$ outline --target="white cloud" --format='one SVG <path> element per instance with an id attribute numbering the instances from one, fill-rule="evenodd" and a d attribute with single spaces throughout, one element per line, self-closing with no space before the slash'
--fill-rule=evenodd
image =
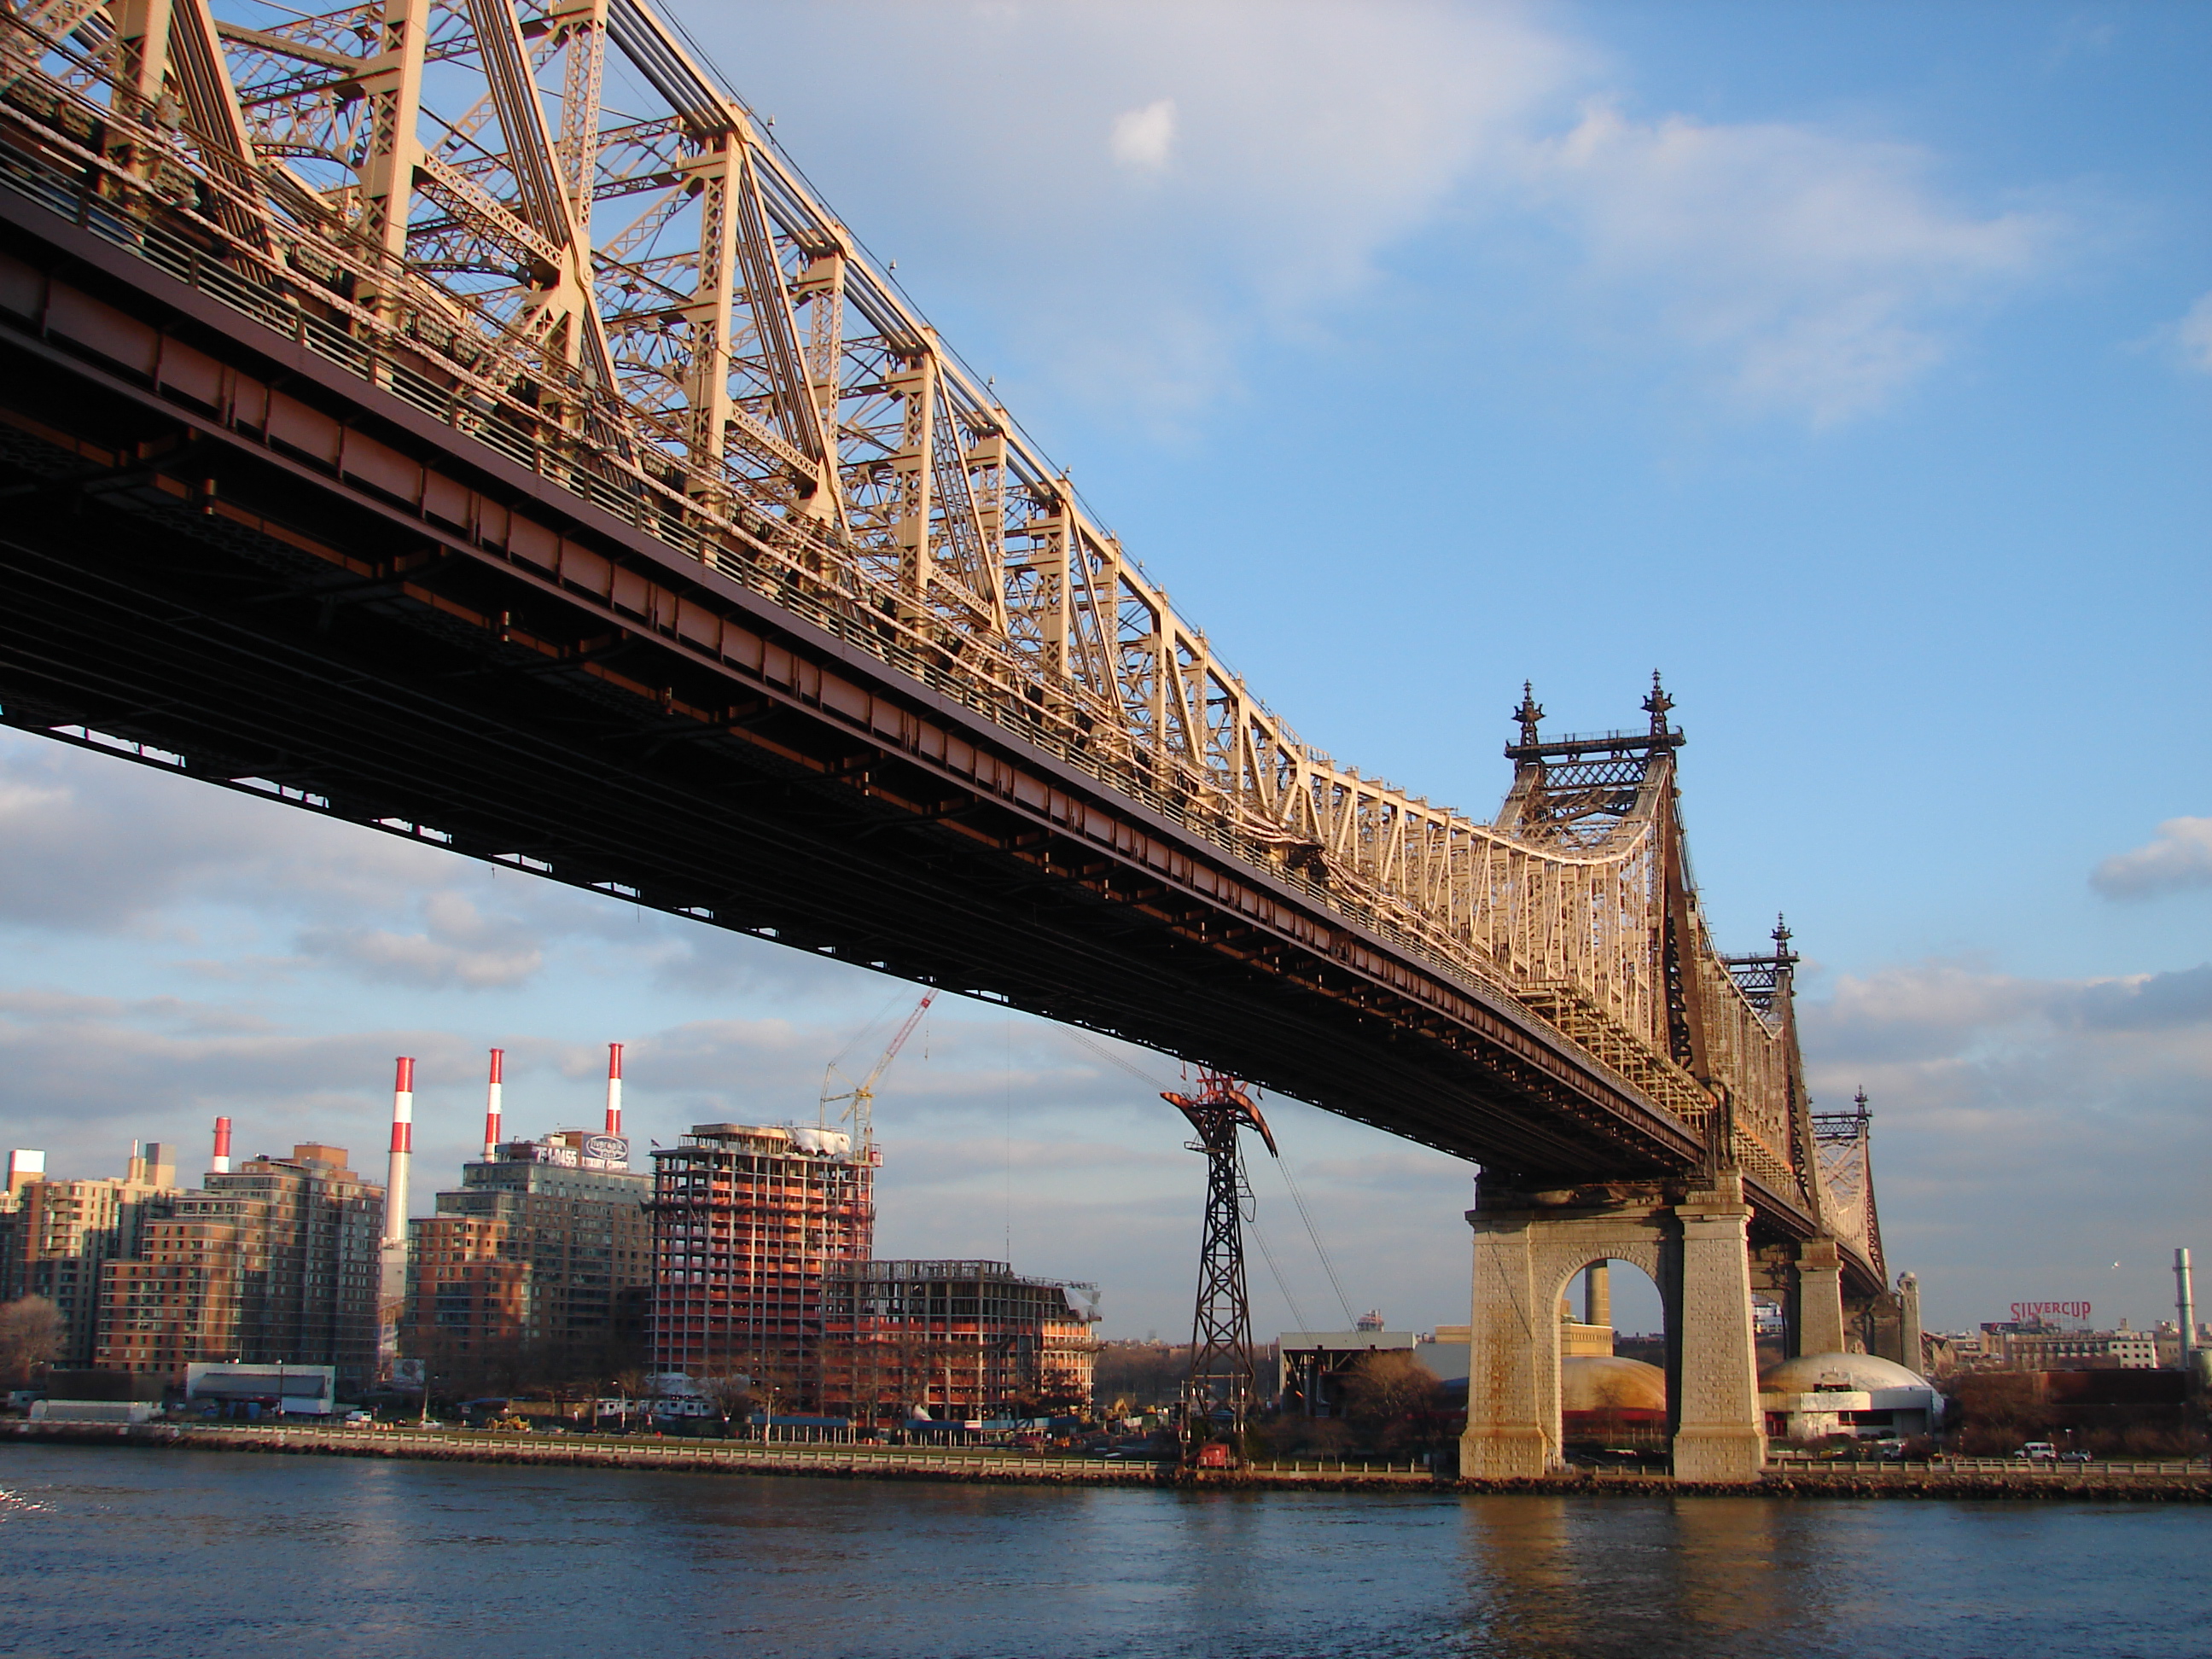
<path id="1" fill-rule="evenodd" d="M 2101 894 L 2112 898 L 2142 898 L 2212 884 L 2212 817 L 2181 817 L 2160 823 L 2156 837 L 2145 845 L 2102 860 L 2090 877 L 2091 883 Z"/>
<path id="2" fill-rule="evenodd" d="M 2046 267 L 2067 228 L 2055 215 L 1948 201 L 1937 186 L 1942 158 L 1913 146 L 1787 122 L 1729 123 L 1631 112 L 1601 48 L 1534 8 L 1502 3 L 1130 3 L 942 9 L 866 4 L 785 14 L 797 60 L 842 51 L 846 36 L 910 66 L 911 100 L 859 110 L 831 86 L 777 88 L 781 132 L 865 235 L 893 235 L 912 282 L 988 307 L 1023 353 L 1086 400 L 1139 406 L 1167 422 L 1231 389 L 1259 337 L 1332 326 L 1368 295 L 1393 252 L 1427 231 L 1455 238 L 1442 280 L 1518 283 L 1561 337 L 1638 365 L 1661 349 L 1677 371 L 1738 411 L 1834 422 L 1871 412 L 1948 359 L 1978 313 Z M 732 64 L 770 58 L 752 17 L 720 25 Z"/>
<path id="3" fill-rule="evenodd" d="M 705 21 L 706 36 L 732 70 L 761 60 L 866 53 L 903 64 L 909 97 L 863 107 L 827 83 L 777 88 L 778 131 L 839 210 L 915 284 L 989 308 L 994 325 L 1065 392 L 1168 422 L 1234 387 L 1243 352 L 1262 330 L 1303 326 L 1371 280 L 1381 252 L 1433 216 L 1483 149 L 1492 149 L 1580 71 L 1581 46 L 1531 24 L 1520 6 L 1390 0 L 1355 7 L 1316 0 L 1259 5 L 1130 0 L 1126 3 L 946 8 L 862 4 Z"/>
<path id="4" fill-rule="evenodd" d="M 1707 125 L 1680 116 L 1642 123 L 1599 102 L 1565 136 L 1531 145 L 1531 184 L 1577 232 L 1588 282 L 1638 317 L 1655 318 L 1676 344 L 1708 363 L 1746 408 L 1799 412 L 1822 424 L 1869 412 L 1945 357 L 1960 309 L 1984 301 L 2039 270 L 2062 228 L 2054 217 L 2018 211 L 1984 215 L 1943 203 L 1927 182 L 1935 158 L 1911 146 L 1840 137 L 1787 124 Z"/>
<path id="5" fill-rule="evenodd" d="M 1175 137 L 1175 105 L 1173 100 L 1163 99 L 1115 116 L 1109 132 L 1109 150 L 1115 162 L 1136 171 L 1158 172 L 1164 168 L 1170 159 Z"/>
<path id="6" fill-rule="evenodd" d="M 2178 339 L 2185 363 L 2196 371 L 2212 374 L 2212 292 L 2198 299 L 2183 318 L 2178 328 Z"/>
<path id="7" fill-rule="evenodd" d="M 2160 1265 L 2174 1244 L 2195 1241 L 2203 1211 L 2196 1173 L 2212 1155 L 2212 1126 L 2201 1108 L 2212 1086 L 2212 967 L 2095 981 L 2029 980 L 1966 963 L 1908 963 L 1840 981 L 1828 999 L 1799 1003 L 1811 1088 L 1818 1104 L 1835 1107 L 1863 1085 L 1875 1109 L 1875 1159 L 1887 1252 L 1893 1266 L 1919 1272 L 1936 1322 L 1955 1327 L 1996 1316 L 2007 1301 L 2045 1284 L 2103 1304 L 2112 1315 L 2154 1316 L 2166 1299 Z"/>
<path id="8" fill-rule="evenodd" d="M 517 985 L 532 977 L 544 963 L 543 943 L 515 917 L 484 915 L 471 900 L 452 892 L 437 892 L 422 900 L 423 931 L 406 934 L 374 927 L 310 928 L 301 934 L 300 949 L 305 955 L 333 959 L 374 980 L 430 988 L 453 986 L 480 989 Z"/>

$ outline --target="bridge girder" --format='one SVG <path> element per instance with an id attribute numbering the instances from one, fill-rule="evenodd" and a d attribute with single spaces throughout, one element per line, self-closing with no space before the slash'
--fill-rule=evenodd
<path id="1" fill-rule="evenodd" d="M 90 728 L 185 757 L 187 769 L 495 857 L 1167 1048 L 1530 1180 L 1566 1184 L 1741 1165 L 1778 1232 L 1834 1231 L 1879 1272 L 1870 1206 L 1832 1201 L 1797 1058 L 1784 945 L 1764 993 L 1712 947 L 1686 872 L 1663 693 L 1649 732 L 1546 744 L 1528 720 L 1505 811 L 1483 823 L 1359 774 L 1304 744 L 1179 617 L 773 148 L 641 0 L 398 0 L 258 25 L 175 0 L 166 40 L 130 33 L 140 9 L 51 3 L 0 15 L 0 338 L 9 355 L 5 461 L 20 506 L 7 538 L 6 718 L 29 729 Z M 665 106 L 641 120 L 599 107 L 602 75 L 618 58 Z"/>

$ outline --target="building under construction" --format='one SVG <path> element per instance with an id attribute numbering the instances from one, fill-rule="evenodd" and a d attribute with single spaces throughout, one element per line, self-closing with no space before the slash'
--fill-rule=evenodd
<path id="1" fill-rule="evenodd" d="M 868 1261 L 874 1231 L 873 1177 L 880 1156 L 871 1144 L 854 1149 L 852 1136 L 834 1129 L 723 1124 L 696 1125 L 674 1148 L 655 1149 L 652 1216 L 653 1295 L 650 1344 L 653 1370 L 700 1379 L 742 1373 L 783 1404 L 814 1406 L 822 1399 L 821 1352 L 826 1284 L 833 1273 Z"/>
<path id="2" fill-rule="evenodd" d="M 1077 1308 L 1065 1283 L 1017 1277 L 1004 1261 L 870 1261 L 836 1268 L 827 1279 L 820 1370 L 823 1406 L 865 1422 L 921 1417 L 958 1421 L 1009 1411 L 1024 1415 L 1071 1410 L 1088 1402 L 1092 1361 L 1091 1313 Z"/>

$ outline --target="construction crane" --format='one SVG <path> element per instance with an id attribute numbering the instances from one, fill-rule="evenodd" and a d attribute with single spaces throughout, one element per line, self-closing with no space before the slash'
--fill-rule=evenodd
<path id="1" fill-rule="evenodd" d="M 841 1119 L 849 1122 L 858 1147 L 865 1148 L 872 1145 L 872 1103 L 875 1088 L 923 1018 L 938 994 L 934 988 L 925 994 L 895 1034 L 865 1079 L 842 1092 L 831 1092 L 839 1075 L 837 1060 L 833 1060 L 826 1068 L 820 1106 L 822 1125 L 829 1125 L 830 1106 L 842 1104 Z"/>
<path id="2" fill-rule="evenodd" d="M 1185 1387 L 1181 1425 L 1186 1460 L 1209 1468 L 1234 1456 L 1238 1435 L 1255 1405 L 1256 1395 L 1243 1231 L 1253 1202 L 1242 1158 L 1239 1130 L 1255 1128 L 1273 1156 L 1280 1158 L 1272 1133 L 1243 1085 L 1224 1074 L 1204 1069 L 1195 1094 L 1163 1092 L 1163 1098 L 1180 1109 L 1197 1133 L 1188 1147 L 1208 1157 L 1209 1175 L 1188 1379 Z"/>

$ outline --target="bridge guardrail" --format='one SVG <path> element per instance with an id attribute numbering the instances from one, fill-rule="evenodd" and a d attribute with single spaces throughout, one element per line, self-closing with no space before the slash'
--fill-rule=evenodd
<path id="1" fill-rule="evenodd" d="M 2049 1461 L 1999 1457 L 1958 1456 L 1922 1460 L 1859 1460 L 1770 1455 L 1766 1466 L 1768 1471 L 1872 1476 L 1911 1474 L 1999 1474 L 2049 1480 L 2091 1475 L 2167 1476 L 2212 1475 L 2212 1459 Z"/>
<path id="2" fill-rule="evenodd" d="M 0 149 L 0 182 L 169 275 L 501 454 L 745 586 L 987 717 L 1097 781 L 1227 851 L 1280 884 L 1374 931 L 1469 990 L 1516 995 L 1509 978 L 1439 951 L 1404 921 L 1281 863 L 1261 843 L 1239 835 L 1215 813 L 1193 813 L 1182 800 L 1140 777 L 1103 764 L 1095 752 L 1034 718 L 1017 698 L 987 694 L 975 681 L 883 635 L 869 623 L 797 586 L 763 582 L 761 571 L 694 532 L 642 513 L 641 497 L 614 489 L 594 474 L 580 474 L 544 446 L 469 409 L 462 394 L 431 381 L 374 343 L 348 335 L 253 285 L 181 238 L 111 211 L 97 196 L 68 180 L 38 172 L 22 156 Z"/>
<path id="3" fill-rule="evenodd" d="M 599 507 L 630 527 L 804 617 L 815 626 L 967 708 L 1116 794 L 1158 814 L 1270 882 L 1382 940 L 1448 985 L 1543 1030 L 1546 1042 L 1570 1047 L 1594 1074 L 1662 1120 L 1702 1139 L 1703 1123 L 1626 1073 L 1584 1038 L 1527 1001 L 1513 977 L 1403 907 L 1292 867 L 1277 847 L 1243 831 L 1233 808 L 1193 802 L 1207 785 L 1163 789 L 1150 768 L 1111 750 L 1119 728 L 1092 738 L 1066 720 L 1056 725 L 1020 694 L 1011 660 L 982 673 L 949 667 L 944 653 L 916 648 L 860 593 L 846 592 L 802 568 L 776 542 L 794 532 L 735 519 L 750 544 L 684 523 L 629 456 L 599 447 L 587 432 L 565 433 L 554 443 L 511 425 L 464 380 L 445 386 L 416 371 L 379 334 L 364 337 L 319 319 L 283 290 L 248 281 L 207 251 L 12 149 L 0 152 L 0 183 L 274 332 Z M 1794 1204 L 1788 1172 L 1772 1151 L 1740 1129 L 1737 1152 L 1781 1203 Z"/>

